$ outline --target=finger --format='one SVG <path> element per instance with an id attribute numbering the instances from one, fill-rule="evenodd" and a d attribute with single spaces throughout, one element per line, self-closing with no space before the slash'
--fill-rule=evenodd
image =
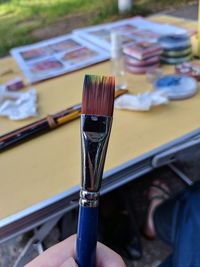
<path id="1" fill-rule="evenodd" d="M 70 258 L 68 258 L 65 262 L 60 265 L 60 267 L 78 267 L 78 266 L 75 261 L 71 256 Z"/>
<path id="2" fill-rule="evenodd" d="M 97 246 L 97 266 L 100 267 L 126 267 L 125 264 L 120 255 L 119 255 L 115 252 L 104 245 L 100 243 L 98 243 Z"/>
<path id="3" fill-rule="evenodd" d="M 44 252 L 34 260 L 25 266 L 26 267 L 60 267 L 60 265 L 66 261 L 69 257 L 75 257 L 75 242 L 76 236 L 74 235 L 65 240 L 50 248 Z"/>

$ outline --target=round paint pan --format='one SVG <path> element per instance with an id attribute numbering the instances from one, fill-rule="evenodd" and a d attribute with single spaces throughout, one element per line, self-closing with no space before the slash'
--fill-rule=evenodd
<path id="1" fill-rule="evenodd" d="M 172 49 L 170 50 L 176 49 L 185 48 L 183 47 L 191 46 L 191 42 L 190 37 L 186 34 L 174 34 L 170 35 L 165 35 L 160 37 L 158 41 L 163 49 Z"/>
<path id="2" fill-rule="evenodd" d="M 156 68 L 159 66 L 159 63 L 156 63 L 156 64 L 148 66 L 142 67 L 138 67 L 127 64 L 126 66 L 126 70 L 131 73 L 136 74 L 145 74 L 149 69 Z"/>
<path id="3" fill-rule="evenodd" d="M 174 57 L 169 57 L 161 56 L 160 59 L 162 63 L 176 65 L 176 64 L 180 64 L 191 60 L 192 56 L 190 53 L 189 55 L 188 55 L 184 57 L 178 57 L 180 58 Z"/>
<path id="4" fill-rule="evenodd" d="M 154 56 L 156 57 L 152 57 L 145 60 L 138 60 L 132 57 L 125 57 L 125 63 L 134 67 L 144 67 L 151 66 L 155 64 L 158 64 L 160 61 L 160 56 Z"/>
<path id="5" fill-rule="evenodd" d="M 174 100 L 185 99 L 189 98 L 195 95 L 197 91 L 197 82 L 194 78 L 186 76 L 180 75 L 165 75 L 167 76 L 163 76 L 155 81 L 154 84 L 154 89 L 157 90 L 161 90 L 166 92 L 169 98 L 170 99 Z"/>

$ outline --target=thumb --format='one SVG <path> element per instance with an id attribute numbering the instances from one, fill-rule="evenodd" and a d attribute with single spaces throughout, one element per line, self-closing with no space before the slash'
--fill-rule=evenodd
<path id="1" fill-rule="evenodd" d="M 78 266 L 75 261 L 71 256 L 70 258 L 69 258 L 64 262 L 59 266 L 61 267 L 78 267 Z"/>

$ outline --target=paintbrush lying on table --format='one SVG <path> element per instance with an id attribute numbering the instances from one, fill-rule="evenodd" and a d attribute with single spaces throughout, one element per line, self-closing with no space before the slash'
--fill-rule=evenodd
<path id="1" fill-rule="evenodd" d="M 81 105 L 79 104 L 74 106 L 73 106 L 61 112 L 54 114 L 55 115 L 50 115 L 44 118 L 13 131 L 1 136 L 0 139 L 0 152 L 12 147 L 18 144 L 31 139 L 32 138 L 47 132 L 60 126 L 79 117 L 80 115 Z"/>
<path id="2" fill-rule="evenodd" d="M 50 115 L 44 118 L 32 123 L 20 128 L 13 131 L 0 136 L 0 152 L 1 152 L 14 146 L 21 143 L 31 139 L 42 134 L 50 131 L 71 121 L 80 117 L 81 111 L 81 104 L 77 104 L 53 115 Z M 128 90 L 116 90 L 115 93 L 115 98 L 116 98 L 128 92 Z"/>
<path id="3" fill-rule="evenodd" d="M 80 267 L 95 267 L 96 257 L 97 231 L 98 223 L 99 190 L 100 189 L 104 165 L 107 149 L 111 128 L 114 103 L 114 99 L 115 81 L 114 77 L 99 76 L 91 75 L 86 75 L 84 83 L 83 96 L 81 115 L 81 138 L 82 172 L 82 179 L 80 195 L 79 215 L 77 237 L 77 262 Z"/>

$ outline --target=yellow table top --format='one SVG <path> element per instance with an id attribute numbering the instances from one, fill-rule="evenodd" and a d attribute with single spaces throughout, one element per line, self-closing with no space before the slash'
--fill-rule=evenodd
<path id="1" fill-rule="evenodd" d="M 0 182 L 0 219 L 5 218 L 64 191 L 80 183 L 80 138 L 79 119 L 57 129 L 0 154 L 0 171 L 1 169 Z M 172 101 L 167 105 L 153 108 L 150 112 L 136 112 L 115 110 L 114 115 L 114 121 L 109 146 L 106 163 L 106 170 L 113 168 L 132 159 L 150 151 L 198 128 L 200 124 L 200 92 L 194 97 L 183 101 Z M 80 102 L 84 75 L 87 73 L 92 74 L 110 74 L 110 62 L 105 62 L 76 72 L 46 81 L 33 86 L 38 90 L 39 97 L 38 101 L 40 117 L 57 112 L 67 107 Z M 128 84 L 131 93 L 137 93 L 153 89 L 152 85 L 146 81 L 146 75 L 133 75 L 127 74 Z M 32 119 L 21 122 L 12 122 L 5 118 L 0 118 L 0 133 L 2 134 L 6 132 L 32 122 Z M 1 79 L 9 79 L 14 76 L 18 75 L 22 76 L 15 62 L 11 57 L 0 60 L 0 68 L 11 67 L 16 73 L 7 75 Z M 170 22 L 179 25 L 181 20 L 165 16 L 163 17 L 153 17 L 153 21 Z M 173 73 L 173 66 L 166 66 L 162 69 L 164 73 Z M 195 24 L 191 22 L 185 23 L 184 27 L 188 25 L 194 28 Z"/>

